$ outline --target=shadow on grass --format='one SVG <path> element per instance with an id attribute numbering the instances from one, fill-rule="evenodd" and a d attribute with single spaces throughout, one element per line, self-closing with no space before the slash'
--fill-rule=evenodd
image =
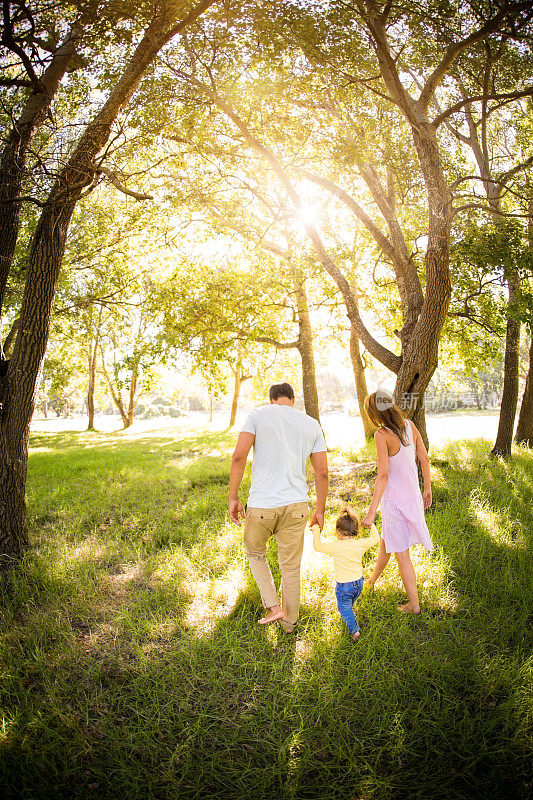
<path id="1" fill-rule="evenodd" d="M 239 532 L 224 523 L 225 498 L 219 478 L 228 469 L 218 456 L 190 453 L 169 479 L 168 460 L 202 446 L 203 436 L 196 444 L 167 442 L 153 454 L 153 440 L 126 446 L 110 464 L 105 453 L 70 451 L 79 471 L 63 472 L 64 494 L 45 494 L 51 461 L 36 463 L 34 506 L 44 518 L 41 543 L 2 601 L 3 732 L 0 741 L 0 770 L 7 797 L 152 800 L 196 799 L 311 800 L 416 798 L 420 800 L 528 797 L 529 772 L 527 605 L 532 595 L 526 548 L 531 510 L 531 456 L 510 466 L 482 462 L 483 451 L 473 445 L 445 454 L 448 462 L 436 475 L 436 508 L 428 518 L 439 556 L 443 556 L 455 603 L 445 609 L 438 598 L 420 618 L 400 617 L 395 610 L 398 588 L 362 595 L 356 611 L 363 632 L 357 647 L 351 644 L 337 616 L 330 587 L 318 574 L 310 577 L 298 637 L 288 637 L 277 627 L 258 627 L 258 593 L 244 564 Z M 115 480 L 117 464 L 146 476 L 139 490 Z M 86 502 L 80 497 L 91 484 L 95 462 L 101 482 Z M 90 530 L 86 520 L 93 516 L 107 521 Z M 179 508 L 164 505 L 177 492 Z M 224 445 L 214 436 L 212 449 Z"/>

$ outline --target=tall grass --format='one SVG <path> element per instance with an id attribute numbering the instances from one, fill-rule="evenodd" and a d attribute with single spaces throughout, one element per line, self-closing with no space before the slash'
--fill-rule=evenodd
<path id="1" fill-rule="evenodd" d="M 1 683 L 0 774 L 6 798 L 244 799 L 385 800 L 400 798 L 525 798 L 531 792 L 531 662 L 533 456 L 518 450 L 511 462 L 489 461 L 486 442 L 458 442 L 439 453 L 433 467 L 435 502 L 427 520 L 436 546 L 432 555 L 414 552 L 424 613 L 417 618 L 400 616 L 395 605 L 404 597 L 397 569 L 392 563 L 373 593 L 364 593 L 356 610 L 362 633 L 358 646 L 351 645 L 334 607 L 332 564 L 305 544 L 301 627 L 297 637 L 257 625 L 259 598 L 244 561 L 240 532 L 225 517 L 229 453 L 233 437 L 208 434 L 175 435 L 170 432 L 138 438 L 87 433 L 33 436 L 27 499 L 33 547 L 24 564 L 2 586 L 0 655 Z M 372 468 L 336 483 L 334 491 L 363 507 L 369 496 Z"/>

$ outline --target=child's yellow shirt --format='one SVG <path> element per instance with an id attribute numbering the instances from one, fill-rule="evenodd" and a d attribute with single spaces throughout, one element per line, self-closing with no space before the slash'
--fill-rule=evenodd
<path id="1" fill-rule="evenodd" d="M 335 577 L 338 583 L 343 583 L 360 579 L 363 575 L 362 564 L 362 557 L 367 550 L 379 542 L 380 536 L 376 527 L 373 523 L 367 537 L 357 537 L 325 541 L 321 539 L 320 529 L 318 525 L 313 525 L 311 529 L 313 533 L 313 546 L 316 551 L 333 555 Z"/>

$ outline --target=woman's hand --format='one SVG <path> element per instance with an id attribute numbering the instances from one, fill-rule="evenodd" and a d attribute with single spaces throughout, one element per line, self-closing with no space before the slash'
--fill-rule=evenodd
<path id="1" fill-rule="evenodd" d="M 366 528 L 370 528 L 374 522 L 375 516 L 375 512 L 368 511 L 366 515 L 362 520 L 361 522 L 362 526 Z"/>
<path id="2" fill-rule="evenodd" d="M 429 509 L 432 504 L 432 494 L 431 487 L 423 492 L 423 500 L 424 508 L 425 510 Z"/>

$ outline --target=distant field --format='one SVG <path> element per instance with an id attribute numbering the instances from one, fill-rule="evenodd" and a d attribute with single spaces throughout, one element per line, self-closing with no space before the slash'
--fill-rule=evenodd
<path id="1" fill-rule="evenodd" d="M 495 440 L 498 423 L 498 411 L 468 411 L 461 413 L 457 412 L 427 416 L 427 427 L 431 445 L 439 445 L 447 441 L 455 441 L 465 438 L 485 438 L 491 441 Z M 182 431 L 194 428 L 215 431 L 222 431 L 227 427 L 229 414 L 218 412 L 210 425 L 206 414 L 190 413 L 178 420 L 168 417 L 155 418 L 148 420 L 135 420 L 133 432 L 149 431 L 157 429 Z M 341 414 L 324 414 L 322 420 L 329 446 L 334 448 L 343 447 L 358 449 L 364 445 L 364 438 L 360 418 Z M 82 417 L 58 418 L 47 419 L 35 418 L 31 429 L 42 432 L 73 431 L 83 431 L 87 425 L 87 419 Z M 117 431 L 123 428 L 119 416 L 99 416 L 96 420 L 96 429 L 107 432 Z M 245 414 L 240 412 L 235 429 L 244 421 Z"/>
<path id="2" fill-rule="evenodd" d="M 357 647 L 350 642 L 335 611 L 331 562 L 306 544 L 303 563 L 303 602 L 299 635 L 288 638 L 278 627 L 258 627 L 259 597 L 243 556 L 241 533 L 226 517 L 228 462 L 235 435 L 160 430 L 149 433 L 138 430 L 127 434 L 33 434 L 27 503 L 33 547 L 21 570 L 4 582 L 0 599 L 0 784 L 5 798 L 36 800 L 403 800 L 525 800 L 532 795 L 532 618 L 533 454 L 517 449 L 512 462 L 489 461 L 487 443 L 462 441 L 442 446 L 432 467 L 435 502 L 427 517 L 436 550 L 413 553 L 423 607 L 419 618 L 400 616 L 395 607 L 404 597 L 397 570 L 392 564 L 373 593 L 364 593 L 356 610 L 362 633 Z M 336 491 L 363 509 L 371 489 L 365 477 L 347 477 L 334 479 L 329 512 L 335 514 Z M 332 464 L 346 463 L 342 453 L 332 453 Z M 368 572 L 374 552 L 364 560 Z"/>

